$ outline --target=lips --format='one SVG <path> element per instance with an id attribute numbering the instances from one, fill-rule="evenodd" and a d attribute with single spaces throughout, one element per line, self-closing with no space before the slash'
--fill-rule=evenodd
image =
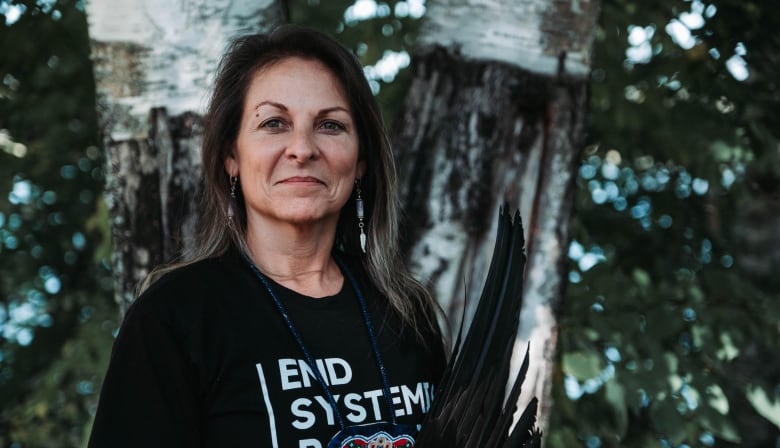
<path id="1" fill-rule="evenodd" d="M 283 184 L 319 184 L 324 185 L 325 183 L 321 180 L 315 177 L 309 176 L 295 176 L 286 178 L 276 183 Z"/>

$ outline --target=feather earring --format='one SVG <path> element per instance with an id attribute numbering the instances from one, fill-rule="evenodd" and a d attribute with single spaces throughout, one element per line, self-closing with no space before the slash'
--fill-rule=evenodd
<path id="1" fill-rule="evenodd" d="M 362 190 L 360 184 L 360 180 L 356 178 L 355 182 L 356 194 L 356 212 L 358 221 L 360 243 L 363 253 L 366 253 L 366 249 L 367 237 L 364 231 L 365 225 L 364 221 L 365 217 L 365 213 L 364 204 L 362 197 Z"/>

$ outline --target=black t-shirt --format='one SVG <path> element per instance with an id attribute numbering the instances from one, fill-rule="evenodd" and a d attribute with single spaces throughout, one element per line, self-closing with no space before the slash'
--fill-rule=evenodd
<path id="1" fill-rule="evenodd" d="M 321 385 L 317 382 L 300 349 L 265 288 L 240 256 L 235 253 L 199 262 L 167 274 L 139 297 L 129 310 L 116 339 L 88 447 L 252 447 L 311 448 L 324 447 L 339 428 Z M 342 290 L 336 296 L 314 299 L 272 283 L 331 390 L 347 425 L 390 420 L 390 412 L 382 391 L 382 382 L 356 295 L 346 276 Z M 429 408 L 434 389 L 445 364 L 442 342 L 432 335 L 426 344 L 420 344 L 412 329 L 403 326 L 374 287 L 369 284 L 364 273 L 353 271 L 366 298 L 387 372 L 394 411 L 400 424 L 418 425 Z"/>

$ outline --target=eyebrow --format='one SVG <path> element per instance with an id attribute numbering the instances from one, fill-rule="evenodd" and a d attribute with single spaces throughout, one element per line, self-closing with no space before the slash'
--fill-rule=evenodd
<path id="1" fill-rule="evenodd" d="M 257 111 L 256 110 L 265 105 L 269 105 L 282 110 L 287 110 L 287 107 L 283 104 L 271 101 L 262 101 L 254 106 L 253 110 Z"/>
<path id="2" fill-rule="evenodd" d="M 289 109 L 283 104 L 272 101 L 262 101 L 254 106 L 253 110 L 257 111 L 261 106 L 268 105 L 274 107 L 281 110 L 287 111 Z M 350 111 L 346 108 L 339 106 L 334 106 L 319 110 L 317 115 L 324 115 L 331 112 L 340 111 L 350 114 Z"/>

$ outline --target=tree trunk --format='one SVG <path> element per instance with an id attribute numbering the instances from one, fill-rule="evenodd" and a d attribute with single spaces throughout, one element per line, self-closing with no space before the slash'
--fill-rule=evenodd
<path id="1" fill-rule="evenodd" d="M 507 200 L 511 209 L 519 208 L 526 227 L 528 259 L 522 311 L 516 351 L 523 352 L 529 339 L 531 344 L 530 370 L 519 402 L 526 403 L 535 394 L 540 400 L 539 426 L 545 427 L 549 416 L 551 379 L 558 336 L 558 309 L 563 293 L 568 236 L 568 220 L 573 203 L 574 178 L 584 138 L 591 42 L 599 7 L 597 1 L 513 0 L 431 0 L 421 29 L 413 69 L 413 81 L 394 141 L 401 173 L 408 232 L 404 245 L 412 271 L 430 287 L 454 324 L 460 320 L 465 304 L 475 306 L 483 287 L 493 247 L 499 207 Z"/>
<path id="2" fill-rule="evenodd" d="M 101 134 L 106 152 L 106 200 L 110 213 L 114 252 L 112 260 L 116 282 L 115 297 L 123 313 L 133 299 L 136 286 L 154 266 L 175 259 L 192 243 L 196 227 L 200 180 L 201 122 L 216 66 L 230 39 L 238 35 L 266 30 L 285 20 L 285 11 L 281 0 L 208 1 L 204 0 L 91 0 L 87 6 Z"/>

